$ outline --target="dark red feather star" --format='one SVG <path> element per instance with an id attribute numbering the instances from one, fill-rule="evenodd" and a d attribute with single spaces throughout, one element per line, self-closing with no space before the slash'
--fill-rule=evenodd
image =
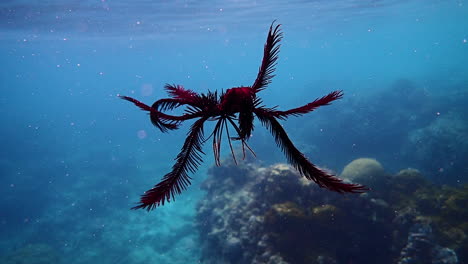
<path id="1" fill-rule="evenodd" d="M 182 121 L 198 118 L 190 129 L 180 152 L 177 156 L 171 171 L 164 176 L 161 182 L 143 194 L 138 205 L 131 209 L 144 209 L 151 210 L 173 199 L 190 185 L 190 179 L 189 172 L 194 173 L 202 161 L 202 144 L 206 141 L 204 137 L 203 126 L 206 121 L 213 121 L 217 122 L 211 135 L 213 139 L 213 149 L 216 165 L 220 165 L 220 148 L 223 131 L 226 130 L 229 144 L 232 153 L 231 139 L 241 141 L 244 154 L 246 148 L 253 152 L 246 143 L 253 130 L 254 115 L 258 118 L 262 124 L 268 128 L 274 137 L 277 144 L 285 154 L 289 162 L 306 178 L 315 182 L 321 187 L 340 193 L 360 193 L 366 191 L 366 187 L 358 184 L 346 183 L 340 179 L 318 168 L 313 164 L 296 148 L 277 119 L 285 120 L 290 116 L 299 116 L 310 112 L 323 105 L 327 105 L 343 96 L 342 91 L 336 91 L 303 106 L 285 111 L 280 111 L 263 106 L 262 101 L 256 94 L 265 89 L 273 77 L 282 36 L 279 24 L 275 26 L 273 22 L 269 29 L 262 62 L 256 79 L 253 85 L 249 87 L 237 87 L 229 89 L 218 96 L 217 92 L 209 92 L 205 94 L 198 94 L 181 86 L 167 84 L 165 88 L 171 97 L 156 101 L 151 107 L 135 99 L 125 96 L 119 96 L 123 99 L 133 103 L 141 109 L 148 112 L 152 123 L 163 132 L 177 129 Z M 182 106 L 186 106 L 184 114 L 177 116 L 162 112 Z M 229 125 L 233 127 L 238 137 L 231 137 L 229 131 Z"/>

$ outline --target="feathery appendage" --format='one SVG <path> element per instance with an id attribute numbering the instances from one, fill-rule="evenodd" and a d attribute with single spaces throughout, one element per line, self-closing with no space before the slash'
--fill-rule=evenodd
<path id="1" fill-rule="evenodd" d="M 149 211 L 165 203 L 175 199 L 175 195 L 179 194 L 191 184 L 191 178 L 188 174 L 189 172 L 194 173 L 202 161 L 202 154 L 205 154 L 202 150 L 202 145 L 204 141 L 203 136 L 203 126 L 208 117 L 204 117 L 197 120 L 191 127 L 180 153 L 177 155 L 176 162 L 173 166 L 171 171 L 164 176 L 162 181 L 149 190 L 144 193 L 141 197 L 139 204 L 131 209 L 145 209 Z"/>
<path id="2" fill-rule="evenodd" d="M 333 91 L 327 95 L 317 99 L 312 102 L 300 107 L 299 107 L 285 111 L 281 111 L 273 110 L 271 112 L 274 116 L 283 120 L 290 116 L 299 116 L 313 111 L 320 106 L 329 105 L 332 101 L 340 99 L 344 96 L 342 91 Z"/>
<path id="3" fill-rule="evenodd" d="M 157 110 L 152 108 L 149 106 L 131 97 L 119 95 L 117 96 L 122 99 L 133 103 L 142 110 L 145 111 L 153 112 L 157 112 Z"/>
<path id="4" fill-rule="evenodd" d="M 189 89 L 185 89 L 184 87 L 180 85 L 176 85 L 166 84 L 164 87 L 167 92 L 175 99 L 183 100 L 186 104 L 196 104 L 198 103 L 200 99 L 200 95 L 199 95 L 195 92 Z"/>
<path id="5" fill-rule="evenodd" d="M 141 110 L 149 112 L 151 123 L 156 127 L 162 132 L 166 132 L 169 130 L 174 130 L 179 128 L 180 122 L 191 119 L 203 116 L 203 113 L 200 111 L 194 111 L 184 114 L 180 116 L 169 115 L 160 111 L 171 110 L 182 105 L 187 104 L 179 99 L 161 99 L 155 102 L 151 107 L 131 97 L 118 95 L 120 98 L 133 103 L 141 109 Z"/>
<path id="6" fill-rule="evenodd" d="M 273 73 L 275 70 L 276 62 L 278 58 L 279 49 L 281 45 L 279 43 L 282 38 L 282 33 L 280 28 L 281 24 L 276 25 L 273 29 L 274 21 L 273 21 L 270 27 L 266 42 L 264 48 L 264 53 L 261 66 L 259 67 L 259 71 L 256 79 L 254 83 L 251 88 L 254 90 L 254 94 L 266 88 L 269 83 L 271 83 L 271 79 L 275 76 Z"/>
<path id="7" fill-rule="evenodd" d="M 133 103 L 141 109 L 141 110 L 150 112 L 150 117 L 152 124 L 162 131 L 163 132 L 167 132 L 167 130 L 173 130 L 178 128 L 178 124 L 177 121 L 172 121 L 166 122 L 162 120 L 161 116 L 165 116 L 167 117 L 168 116 L 164 114 L 158 111 L 158 110 L 154 105 L 151 107 L 133 98 L 126 96 L 118 96 L 122 99 Z"/>
<path id="8" fill-rule="evenodd" d="M 253 106 L 249 106 L 249 110 L 248 108 L 247 111 L 243 111 L 239 112 L 238 120 L 240 132 L 238 140 L 239 139 L 241 139 L 245 141 L 249 139 L 254 129 L 254 116 L 253 111 L 254 107 Z"/>
<path id="9" fill-rule="evenodd" d="M 263 125 L 265 125 L 270 131 L 274 137 L 277 144 L 281 149 L 291 164 L 305 177 L 310 180 L 312 180 L 321 187 L 340 193 L 361 193 L 369 189 L 363 185 L 346 183 L 340 179 L 323 171 L 318 168 L 307 159 L 304 154 L 299 151 L 294 145 L 281 125 L 275 117 L 273 112 L 265 108 L 256 108 L 255 113 Z"/>

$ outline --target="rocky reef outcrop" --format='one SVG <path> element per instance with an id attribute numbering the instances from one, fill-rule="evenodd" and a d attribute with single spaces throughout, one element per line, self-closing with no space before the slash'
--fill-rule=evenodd
<path id="1" fill-rule="evenodd" d="M 269 167 L 261 167 L 248 162 L 237 166 L 228 161 L 221 167 L 212 168 L 207 179 L 201 187 L 206 190 L 206 197 L 198 204 L 197 225 L 200 232 L 203 259 L 201 263 L 268 263 L 272 264 L 331 263 L 442 263 L 453 264 L 465 259 L 468 227 L 465 218 L 459 218 L 468 212 L 461 204 L 468 202 L 468 187 L 462 188 L 443 187 L 432 185 L 415 169 L 406 169 L 395 175 L 385 174 L 382 167 L 377 161 L 361 162 L 356 167 L 363 174 L 370 171 L 368 176 L 358 175 L 352 171 L 353 166 L 348 166 L 348 173 L 371 183 L 381 187 L 364 194 L 339 194 L 322 189 L 299 175 L 292 167 L 280 163 Z"/>
<path id="2" fill-rule="evenodd" d="M 434 240 L 431 226 L 426 223 L 417 223 L 411 227 L 408 237 L 408 242 L 401 252 L 401 257 L 397 264 L 409 264 L 430 263 L 435 264 L 454 263 L 458 263 L 458 259 L 454 250 L 448 248 L 444 248 L 439 245 L 434 243 Z"/>

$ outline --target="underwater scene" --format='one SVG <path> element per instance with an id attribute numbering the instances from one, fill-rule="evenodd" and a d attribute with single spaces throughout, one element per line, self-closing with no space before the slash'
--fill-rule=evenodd
<path id="1" fill-rule="evenodd" d="M 276 264 L 445 264 L 468 263 L 468 0 L 298 0 L 158 1 L 136 0 L 51 1 L 3 0 L 0 9 L 0 264 L 88 264 L 175 264 L 190 263 L 213 264 L 261 263 Z"/>

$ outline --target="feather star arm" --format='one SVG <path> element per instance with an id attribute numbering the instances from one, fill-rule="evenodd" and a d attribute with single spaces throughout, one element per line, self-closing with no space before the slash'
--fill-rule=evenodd
<path id="1" fill-rule="evenodd" d="M 166 84 L 164 88 L 174 99 L 178 99 L 183 100 L 188 104 L 195 103 L 200 100 L 200 96 L 195 92 L 189 89 L 185 89 L 184 87 L 180 85 L 176 85 Z"/>
<path id="2" fill-rule="evenodd" d="M 274 20 L 270 27 L 266 42 L 264 48 L 264 53 L 261 65 L 256 79 L 254 83 L 251 88 L 253 89 L 254 93 L 256 93 L 266 88 L 266 86 L 270 83 L 272 78 L 276 75 L 272 74 L 275 70 L 276 63 L 278 56 L 280 46 L 279 42 L 281 41 L 282 37 L 282 33 L 280 29 L 280 23 L 273 28 L 273 26 L 275 21 Z"/>
<path id="3" fill-rule="evenodd" d="M 328 105 L 333 101 L 339 99 L 341 99 L 343 95 L 343 91 L 334 91 L 325 96 L 322 97 L 315 100 L 314 101 L 303 106 L 292 109 L 285 111 L 281 111 L 271 110 L 271 114 L 276 117 L 281 119 L 285 119 L 290 116 L 299 116 L 313 111 L 317 108 L 321 106 Z"/>
<path id="4" fill-rule="evenodd" d="M 272 112 L 264 108 L 256 108 L 255 113 L 260 120 L 262 124 L 268 128 L 274 137 L 277 144 L 282 150 L 290 163 L 299 171 L 301 175 L 305 176 L 307 179 L 312 180 L 321 187 L 337 192 L 342 193 L 350 192 L 351 193 L 360 193 L 365 192 L 369 188 L 358 184 L 352 184 L 343 182 L 342 180 L 319 169 L 306 158 L 304 154 L 299 151 L 294 145 L 281 125 L 274 116 Z"/>
<path id="5" fill-rule="evenodd" d="M 201 97 L 196 93 L 190 90 L 184 88 L 180 85 L 174 85 L 166 84 L 164 88 L 172 98 L 166 98 L 157 100 L 151 107 L 159 111 L 172 110 L 179 107 L 183 105 L 187 105 L 195 107 L 200 107 Z"/>
<path id="6" fill-rule="evenodd" d="M 160 107 L 164 110 L 173 108 L 185 104 L 184 102 L 176 99 L 162 99 L 155 102 L 151 107 L 131 97 L 118 95 L 120 98 L 133 103 L 141 109 L 141 110 L 150 112 L 150 117 L 152 124 L 158 128 L 163 132 L 167 132 L 167 130 L 173 130 L 178 128 L 180 122 L 183 121 L 201 116 L 201 113 L 186 114 L 179 116 L 170 115 L 160 112 Z"/>
<path id="7" fill-rule="evenodd" d="M 194 173 L 202 161 L 202 154 L 205 154 L 202 150 L 202 145 L 204 141 L 203 132 L 203 126 L 207 118 L 205 117 L 197 120 L 191 127 L 180 153 L 177 155 L 176 162 L 172 168 L 172 171 L 168 173 L 164 176 L 162 181 L 143 194 L 138 205 L 131 209 L 138 209 L 142 208 L 149 211 L 165 203 L 175 199 L 175 195 L 179 194 L 191 184 L 191 178 L 188 174 L 189 172 Z"/>

